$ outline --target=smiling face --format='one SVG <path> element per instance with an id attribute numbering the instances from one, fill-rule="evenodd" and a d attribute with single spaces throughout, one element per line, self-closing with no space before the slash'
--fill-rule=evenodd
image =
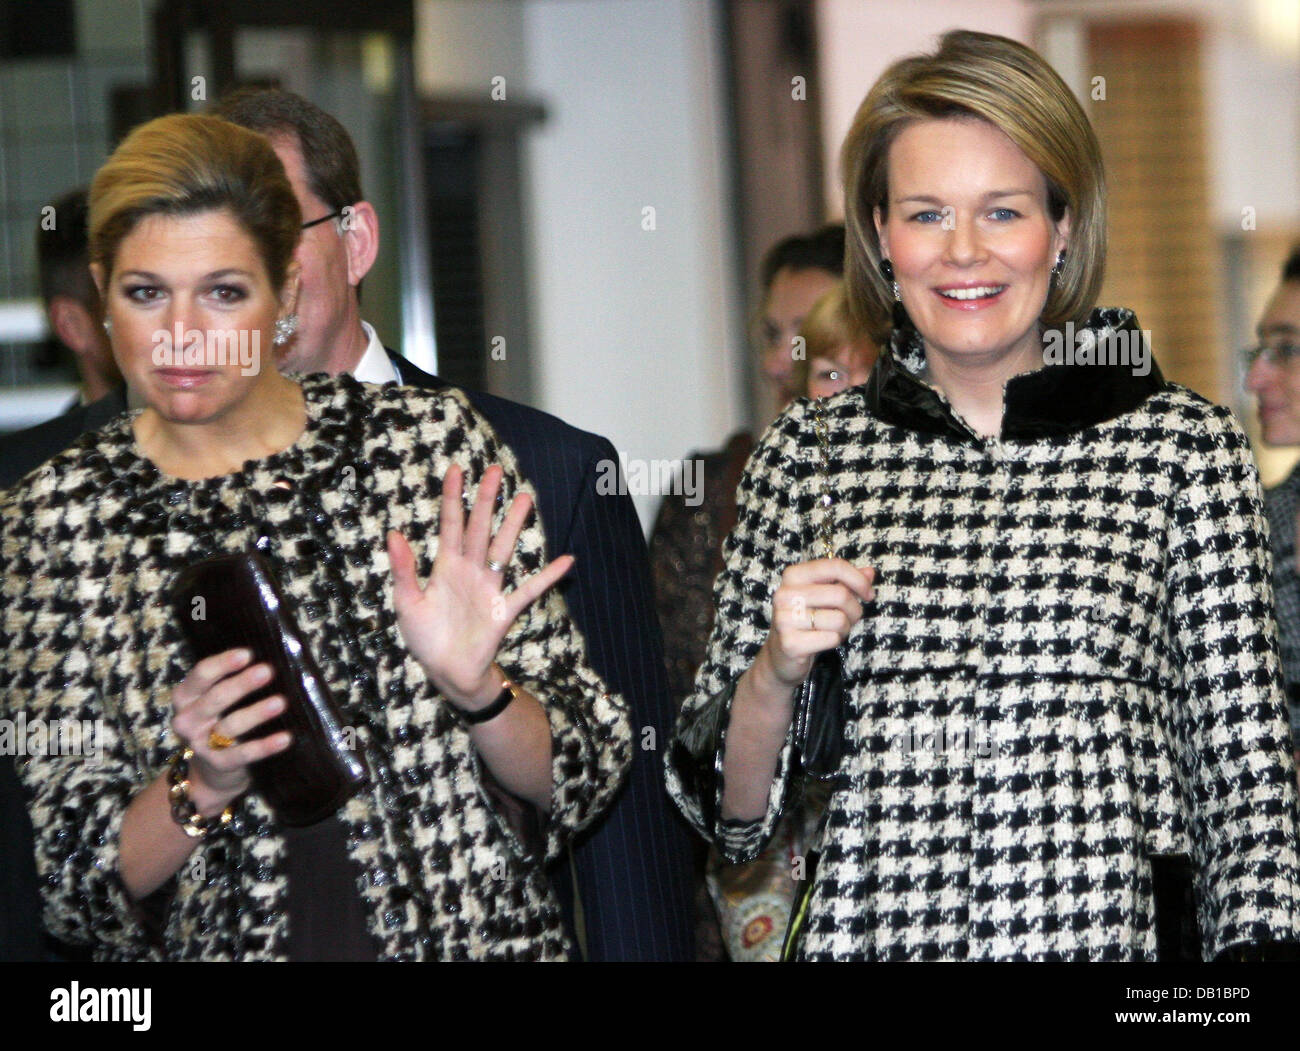
<path id="1" fill-rule="evenodd" d="M 1004 133 L 985 121 L 971 118 L 917 121 L 900 132 L 890 148 L 888 163 L 888 216 L 875 215 L 883 257 L 891 261 L 903 304 L 925 342 L 927 353 L 971 365 L 992 365 L 1024 358 L 1024 369 L 1036 367 L 1042 362 L 1039 322 L 1049 291 L 1051 268 L 1068 241 L 1069 215 L 1054 223 L 1048 211 L 1046 180 L 1040 171 Z"/>
<path id="2" fill-rule="evenodd" d="M 169 423 L 202 424 L 227 419 L 262 385 L 278 380 L 271 357 L 275 320 L 290 312 L 272 285 L 255 242 L 228 210 L 216 210 L 183 216 L 147 215 L 120 241 L 108 275 L 97 265 L 93 268 L 110 324 L 114 355 L 127 382 L 152 410 Z M 292 268 L 285 287 L 289 301 L 296 286 L 296 268 Z"/>
<path id="3" fill-rule="evenodd" d="M 1278 354 L 1270 361 L 1261 356 L 1252 364 L 1246 378 L 1246 388 L 1256 395 L 1263 439 L 1268 445 L 1300 445 L 1300 355 Z M 1300 347 L 1300 281 L 1284 281 L 1274 293 L 1258 325 L 1257 332 L 1261 343 L 1275 349 Z"/>

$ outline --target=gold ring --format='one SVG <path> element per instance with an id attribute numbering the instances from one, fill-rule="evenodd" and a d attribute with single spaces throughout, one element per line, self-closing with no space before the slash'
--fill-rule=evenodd
<path id="1" fill-rule="evenodd" d="M 209 733 L 208 744 L 212 750 L 223 750 L 234 746 L 237 742 L 236 740 L 219 733 L 214 729 Z"/>
<path id="2" fill-rule="evenodd" d="M 815 617 L 815 609 L 810 610 L 810 616 L 811 630 L 816 632 Z"/>

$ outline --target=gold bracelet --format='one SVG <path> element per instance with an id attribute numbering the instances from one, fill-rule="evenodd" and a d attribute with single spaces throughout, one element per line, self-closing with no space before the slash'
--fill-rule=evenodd
<path id="1" fill-rule="evenodd" d="M 169 798 L 172 816 L 188 837 L 202 839 L 212 832 L 222 830 L 229 825 L 233 816 L 233 804 L 227 806 L 218 817 L 210 819 L 202 817 L 190 797 L 189 764 L 195 753 L 187 745 L 168 761 Z"/>

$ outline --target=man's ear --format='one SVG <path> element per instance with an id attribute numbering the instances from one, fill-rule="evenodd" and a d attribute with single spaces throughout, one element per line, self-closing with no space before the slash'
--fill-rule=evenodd
<path id="1" fill-rule="evenodd" d="M 56 295 L 47 303 L 47 313 L 52 331 L 58 340 L 80 357 L 99 348 L 104 334 L 91 313 L 83 303 L 69 296 Z"/>
<path id="2" fill-rule="evenodd" d="M 348 258 L 348 281 L 354 287 L 360 283 L 372 267 L 377 257 L 379 242 L 379 225 L 376 211 L 369 202 L 361 201 L 344 208 L 339 220 L 342 228 L 342 235 Z"/>
<path id="3" fill-rule="evenodd" d="M 301 267 L 296 259 L 291 261 L 286 270 L 286 274 L 280 297 L 283 316 L 293 315 L 296 311 L 300 288 Z"/>

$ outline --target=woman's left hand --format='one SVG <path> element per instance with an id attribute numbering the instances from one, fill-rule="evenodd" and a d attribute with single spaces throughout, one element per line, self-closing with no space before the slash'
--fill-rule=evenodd
<path id="1" fill-rule="evenodd" d="M 575 560 L 569 555 L 561 556 L 507 594 L 502 591 L 505 565 L 510 561 L 531 506 L 531 498 L 523 492 L 515 497 L 495 537 L 491 535 L 493 513 L 504 471 L 494 465 L 484 474 L 467 524 L 462 508 L 463 470 L 453 464 L 444 478 L 440 516 L 439 543 L 432 574 L 424 588 L 418 583 L 414 553 L 405 537 L 396 531 L 388 533 L 388 550 L 394 578 L 394 598 L 400 631 L 413 656 L 419 661 L 435 687 L 452 703 L 471 711 L 489 705 L 502 690 L 502 676 L 493 667 L 501 642 L 520 613 L 567 572 Z"/>

